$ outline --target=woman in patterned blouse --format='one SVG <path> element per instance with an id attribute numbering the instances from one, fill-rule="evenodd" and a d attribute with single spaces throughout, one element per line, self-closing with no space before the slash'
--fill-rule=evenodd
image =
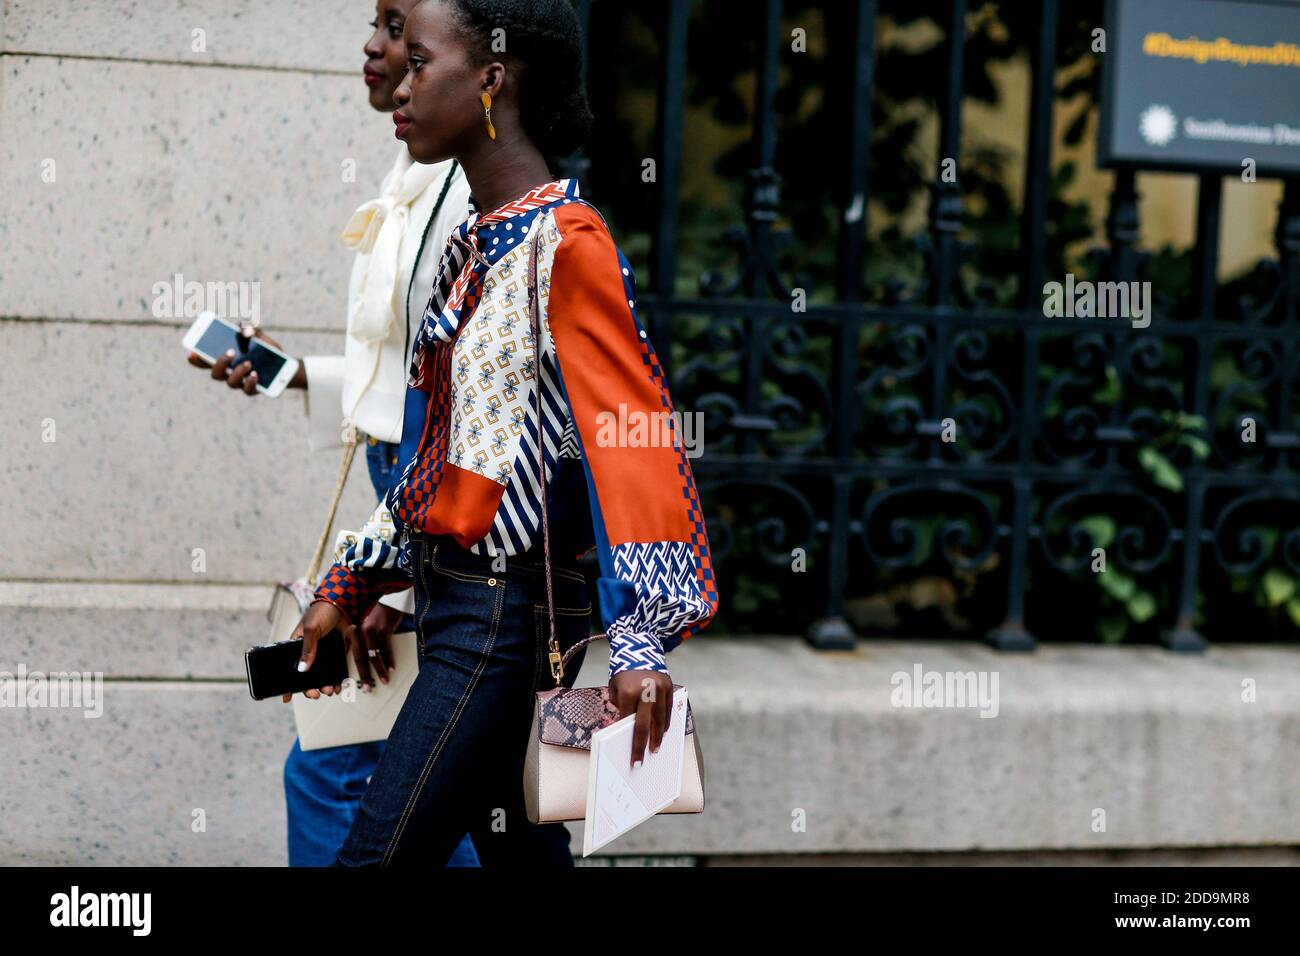
<path id="1" fill-rule="evenodd" d="M 412 354 L 400 464 L 403 470 L 384 503 L 341 551 L 299 626 L 308 667 L 320 636 L 359 621 L 382 594 L 414 583 L 422 665 L 336 862 L 343 865 L 439 864 L 468 828 L 484 866 L 524 863 L 573 865 L 563 824 L 531 825 L 525 817 L 521 780 L 534 691 L 553 686 L 544 573 L 539 444 L 544 458 L 558 639 L 564 649 L 590 634 L 588 591 L 575 560 L 594 546 L 599 559 L 598 606 L 610 647 L 610 692 L 622 715 L 636 714 L 633 761 L 658 748 L 668 722 L 672 689 L 664 654 L 707 623 L 717 607 L 717 592 L 696 488 L 661 366 L 636 313 L 635 283 L 599 212 L 579 198 L 576 182 L 553 178 L 545 157 L 569 154 L 583 142 L 592 120 L 581 84 L 579 26 L 568 0 L 422 0 L 405 22 L 409 72 L 396 93 L 396 133 L 419 163 L 458 159 L 473 193 L 468 217 L 449 239 Z M 528 275 L 535 244 L 538 343 L 530 330 Z M 570 686 L 579 666 L 575 656 L 561 679 Z"/>

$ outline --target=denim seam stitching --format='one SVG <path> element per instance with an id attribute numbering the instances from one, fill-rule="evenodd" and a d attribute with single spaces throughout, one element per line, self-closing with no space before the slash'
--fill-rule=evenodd
<path id="1" fill-rule="evenodd" d="M 558 615 L 579 616 L 587 616 L 592 612 L 592 608 L 589 604 L 586 608 L 564 608 L 556 607 L 554 612 Z M 547 609 L 546 605 L 542 605 L 534 604 L 534 609 L 539 612 L 545 612 Z"/>
<path id="2" fill-rule="evenodd" d="M 463 581 L 473 583 L 486 584 L 489 579 L 489 576 L 478 576 L 470 575 L 455 571 L 445 567 L 439 566 L 436 559 L 437 545 L 431 549 L 429 563 L 432 569 L 453 578 Z"/>
<path id="3" fill-rule="evenodd" d="M 502 599 L 505 589 L 500 587 L 497 595 L 492 627 L 487 644 L 477 667 L 456 707 L 452 720 L 436 742 L 417 781 L 383 857 L 382 865 L 387 866 L 413 809 L 444 745 L 457 726 L 467 701 L 476 687 L 491 654 L 502 615 Z"/>

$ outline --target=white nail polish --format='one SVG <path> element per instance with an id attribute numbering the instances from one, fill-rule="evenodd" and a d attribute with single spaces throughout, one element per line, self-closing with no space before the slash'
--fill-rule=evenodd
<path id="1" fill-rule="evenodd" d="M 307 671 L 308 667 L 305 661 L 300 660 L 297 665 L 297 669 L 299 673 L 303 673 Z"/>
<path id="2" fill-rule="evenodd" d="M 225 352 L 225 357 L 232 358 L 236 355 L 236 351 L 234 349 L 230 349 Z"/>

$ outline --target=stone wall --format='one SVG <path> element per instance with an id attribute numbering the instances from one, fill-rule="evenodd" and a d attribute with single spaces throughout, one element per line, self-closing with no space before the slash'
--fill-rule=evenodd
<path id="1" fill-rule="evenodd" d="M 253 703 L 239 684 L 244 648 L 265 638 L 269 582 L 301 574 L 319 531 L 339 460 L 337 452 L 308 453 L 300 392 L 272 400 L 230 394 L 187 365 L 179 341 L 191 319 L 153 307 L 157 282 L 258 283 L 262 323 L 295 354 L 341 351 L 349 252 L 337 237 L 353 208 L 372 196 L 397 149 L 387 117 L 370 110 L 360 72 L 374 4 L 361 0 L 99 0 L 90 5 L 40 0 L 0 2 L 0 453 L 0 670 L 102 671 L 108 680 L 104 718 L 92 721 L 60 711 L 0 711 L 8 768 L 0 787 L 0 860 L 282 862 L 284 811 L 274 796 L 280 764 L 293 736 L 289 707 Z M 371 505 L 363 461 L 358 461 L 341 513 L 359 522 Z M 188 832 L 193 807 L 209 811 L 211 841 L 169 842 Z"/>

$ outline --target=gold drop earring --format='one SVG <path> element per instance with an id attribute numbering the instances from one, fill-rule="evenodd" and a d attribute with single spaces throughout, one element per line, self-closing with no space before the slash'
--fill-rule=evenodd
<path id="1" fill-rule="evenodd" d="M 495 130 L 491 118 L 491 112 L 492 100 L 491 96 L 488 92 L 484 91 L 480 94 L 480 99 L 484 109 L 485 122 L 488 135 L 491 140 L 495 140 L 496 136 Z"/>

